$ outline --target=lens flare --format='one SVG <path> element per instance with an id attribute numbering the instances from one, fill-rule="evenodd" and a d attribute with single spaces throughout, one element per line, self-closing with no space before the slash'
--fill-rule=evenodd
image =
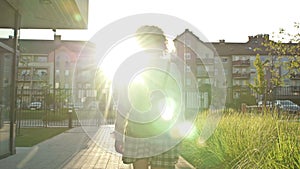
<path id="1" fill-rule="evenodd" d="M 125 154 L 125 156 L 136 158 L 140 158 L 151 157 L 169 150 L 180 144 L 183 139 L 199 136 L 198 130 L 195 129 L 194 122 L 202 108 L 201 95 L 198 85 L 198 78 L 192 67 L 191 71 L 186 71 L 187 61 L 182 53 L 177 51 L 183 50 L 174 43 L 174 49 L 179 50 L 171 53 L 156 48 L 145 49 L 137 43 L 135 33 L 137 28 L 143 25 L 156 25 L 161 26 L 162 23 L 166 24 L 163 28 L 166 36 L 175 42 L 174 38 L 187 49 L 194 52 L 197 56 L 201 56 L 203 52 L 202 47 L 198 49 L 198 45 L 203 46 L 202 40 L 197 41 L 190 46 L 186 45 L 186 34 L 178 35 L 177 30 L 189 28 L 195 31 L 194 34 L 206 39 L 197 29 L 187 22 L 175 17 L 161 14 L 141 14 L 123 18 L 112 23 L 99 30 L 90 40 L 96 45 L 95 64 L 99 73 L 95 75 L 95 80 L 94 84 L 100 84 L 97 87 L 98 94 L 93 100 L 99 101 L 101 109 L 92 111 L 89 113 L 77 113 L 78 118 L 88 136 L 99 146 L 107 151 L 114 152 L 111 147 L 104 143 L 97 137 L 102 131 L 102 127 L 107 127 L 106 118 L 122 118 L 126 119 L 126 132 L 124 133 L 125 130 L 116 130 L 115 132 L 125 140 L 126 145 L 132 145 L 141 147 L 135 152 L 140 152 L 140 150 L 148 150 L 140 154 Z M 205 142 L 213 133 L 220 118 L 220 113 L 203 120 L 210 126 L 205 126 L 201 131 L 202 142 Z M 218 90 L 212 90 L 210 102 L 215 104 L 216 109 L 224 104 L 223 98 L 226 98 L 226 92 L 221 88 Z M 223 73 L 213 73 L 208 74 L 210 79 L 213 78 L 217 80 L 215 85 L 222 84 L 222 79 L 226 79 Z M 89 102 L 92 100 L 84 93 L 76 90 L 72 93 L 83 102 Z M 222 63 L 220 58 L 216 56 L 214 66 L 218 68 L 222 69 Z M 91 65 L 78 65 L 76 70 L 79 71 L 90 69 Z M 120 123 L 115 123 L 116 127 L 125 125 Z M 161 57 L 151 57 L 156 55 L 161 52 Z M 74 78 L 73 83 L 82 82 L 78 80 Z M 80 57 L 85 61 L 85 54 Z M 86 123 L 86 119 L 93 120 Z M 104 111 L 102 105 L 106 105 Z M 87 46 L 86 50 L 90 48 Z M 109 108 L 113 106 L 112 110 Z"/>
<path id="2" fill-rule="evenodd" d="M 161 116 L 163 120 L 169 121 L 170 120 L 174 117 L 174 114 L 176 105 L 174 99 L 170 98 L 166 98 L 166 104 L 164 108 L 164 110 Z"/>
<path id="3" fill-rule="evenodd" d="M 117 69 L 122 63 L 124 61 L 133 53 L 135 53 L 142 50 L 142 49 L 138 44 L 136 41 L 136 39 L 132 37 L 125 39 L 117 44 L 111 48 L 109 52 L 106 53 L 107 57 L 104 58 L 99 66 L 99 69 L 103 70 L 104 73 L 108 80 L 112 80 Z M 97 50 L 100 50 L 102 48 L 97 48 Z"/>
<path id="4" fill-rule="evenodd" d="M 197 145 L 200 147 L 205 147 L 206 145 L 206 139 L 204 139 L 200 137 L 199 137 L 197 141 Z"/>
<path id="5" fill-rule="evenodd" d="M 188 121 L 184 121 L 180 123 L 174 126 L 174 127 L 171 131 L 170 135 L 172 136 L 170 137 L 176 138 L 180 138 L 188 136 L 188 134 L 193 133 L 195 132 L 192 132 L 195 128 L 194 124 L 192 122 Z"/>
<path id="6" fill-rule="evenodd" d="M 133 109 L 140 113 L 144 113 L 149 111 L 151 107 L 149 96 L 149 89 L 145 83 L 145 82 L 141 74 L 131 80 L 130 85 L 128 91 L 128 98 Z"/>

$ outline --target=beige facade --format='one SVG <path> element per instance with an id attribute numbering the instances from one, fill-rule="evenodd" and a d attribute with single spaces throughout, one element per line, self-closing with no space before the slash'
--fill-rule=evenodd
<path id="1" fill-rule="evenodd" d="M 227 88 L 227 93 L 226 102 L 231 103 L 240 98 L 243 94 L 249 95 L 249 83 L 253 84 L 256 77 L 256 70 L 254 65 L 254 61 L 258 53 L 262 61 L 266 61 L 270 62 L 272 58 L 269 55 L 267 51 L 263 50 L 262 41 L 269 40 L 269 35 L 263 35 L 249 36 L 248 42 L 242 43 L 235 43 L 225 42 L 225 40 L 221 40 L 218 42 L 204 42 L 200 39 L 192 32 L 187 29 L 174 40 L 177 55 L 185 61 L 188 70 L 192 71 L 196 78 L 200 89 L 203 84 L 208 84 L 220 88 Z M 300 79 L 298 75 L 293 78 L 284 78 L 283 81 L 285 86 L 300 86 Z M 271 74 L 270 71 L 271 67 L 266 67 L 265 74 L 266 72 L 266 80 L 270 83 Z M 288 72 L 282 67 L 281 66 L 279 72 L 282 76 Z M 254 99 L 258 100 L 259 99 L 256 95 Z M 254 50 L 258 48 L 262 49 L 262 50 Z M 226 79 L 220 81 L 220 78 Z M 221 77 L 220 74 L 224 74 Z"/>
<path id="2" fill-rule="evenodd" d="M 198 83 L 198 85 L 203 84 L 210 84 L 214 83 L 215 70 L 214 57 L 214 51 L 210 48 L 196 36 L 191 32 L 187 29 L 185 32 L 180 35 L 174 40 L 174 44 L 176 49 L 176 55 L 184 61 L 186 68 L 185 66 L 185 71 L 191 71 L 194 75 Z"/>
<path id="3" fill-rule="evenodd" d="M 94 93 L 94 75 L 96 70 L 95 53 L 95 45 L 82 41 L 62 41 L 60 37 L 55 37 L 56 41 L 50 40 L 20 40 L 20 56 L 18 60 L 17 83 L 18 99 L 26 100 L 25 105 L 33 101 L 43 101 L 43 96 L 32 92 L 33 90 L 35 91 L 45 89 L 51 89 L 55 88 L 57 90 L 64 89 L 68 90 L 77 89 L 73 91 L 74 97 L 72 96 L 75 102 L 81 102 L 82 98 L 93 97 L 97 97 Z"/>

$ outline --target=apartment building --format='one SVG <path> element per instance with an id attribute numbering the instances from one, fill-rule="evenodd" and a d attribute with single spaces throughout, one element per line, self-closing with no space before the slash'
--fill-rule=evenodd
<path id="1" fill-rule="evenodd" d="M 185 71 L 189 72 L 193 72 L 193 73 L 199 84 L 210 84 L 214 78 L 214 51 L 209 47 L 194 34 L 190 31 L 187 29 L 183 33 L 177 36 L 174 40 L 174 44 L 176 49 L 176 53 L 178 57 L 182 59 L 185 63 L 186 64 Z M 187 79 L 187 84 L 189 84 L 191 79 Z"/>
<path id="2" fill-rule="evenodd" d="M 284 56 L 278 61 L 278 56 L 274 55 L 275 56 L 270 55 L 266 48 L 261 44 L 270 42 L 269 35 L 260 34 L 255 36 L 249 36 L 247 42 L 243 43 L 228 43 L 224 41 L 226 40 L 221 40 L 217 43 L 212 43 L 217 52 L 218 56 L 222 58 L 223 62 L 224 68 L 228 73 L 227 77 L 229 82 L 227 87 L 230 89 L 232 96 L 233 100 L 238 100 L 243 93 L 250 95 L 246 92 L 249 90 L 248 83 L 254 84 L 254 80 L 257 76 L 256 71 L 254 64 L 255 59 L 257 54 L 259 54 L 261 60 L 265 65 L 265 78 L 267 82 L 267 86 L 268 90 L 273 90 L 274 86 L 271 81 L 272 77 L 272 71 L 277 71 L 278 76 L 282 77 L 284 87 L 291 87 L 283 90 L 279 89 L 273 94 L 277 95 L 283 98 L 282 94 L 284 94 L 286 99 L 295 99 L 299 93 L 300 80 L 296 74 L 295 77 L 285 76 L 289 74 L 288 73 L 287 69 L 282 65 L 276 68 L 273 66 L 279 62 L 288 62 L 288 58 Z M 288 43 L 284 45 L 292 45 L 294 44 Z M 262 99 L 256 96 L 256 100 Z"/>
<path id="3" fill-rule="evenodd" d="M 55 88 L 56 90 L 63 89 L 69 90 L 74 89 L 72 94 L 72 99 L 77 102 L 81 102 L 81 98 L 97 97 L 94 88 L 93 80 L 97 64 L 95 60 L 95 45 L 84 41 L 67 41 L 61 40 L 61 35 L 55 35 L 54 40 L 19 40 L 19 47 L 20 55 L 18 59 L 17 80 L 17 103 L 22 96 L 22 100 L 27 100 L 23 102 L 24 106 L 28 105 L 32 101 L 44 101 L 44 93 L 34 92 L 32 91 L 42 91 L 42 89 L 51 89 Z M 0 40 L 4 43 L 9 43 L 13 40 L 13 36 L 9 38 Z"/>
<path id="4" fill-rule="evenodd" d="M 242 43 L 228 43 L 224 41 L 226 40 L 221 40 L 216 43 L 212 43 L 212 44 L 216 51 L 216 56 L 220 57 L 224 66 L 226 77 L 228 91 L 229 97 L 229 102 L 233 102 L 235 100 L 240 98 L 243 93 L 248 94 L 249 90 L 248 84 L 253 83 L 256 76 L 256 70 L 254 65 L 254 61 L 259 51 L 260 57 L 264 60 L 268 58 L 268 54 L 265 50 L 254 50 L 258 48 L 263 49 L 265 48 L 261 44 L 264 40 L 268 39 L 267 35 L 258 35 L 256 36 L 249 36 L 248 42 Z"/>
<path id="5" fill-rule="evenodd" d="M 212 47 L 205 43 L 197 37 L 194 33 L 187 29 L 183 33 L 179 35 L 173 40 L 176 51 L 176 55 L 184 62 L 184 69 L 182 72 L 184 76 L 185 88 L 189 88 L 194 79 L 197 84 L 200 91 L 200 97 L 201 107 L 206 108 L 210 106 L 211 100 L 211 94 L 212 96 L 211 87 L 213 86 L 217 86 L 221 88 L 223 84 L 217 82 L 216 73 L 218 70 L 216 66 L 214 54 L 215 52 Z"/>
<path id="6" fill-rule="evenodd" d="M 200 39 L 192 32 L 187 29 L 184 32 L 175 38 L 174 42 L 176 50 L 176 54 L 185 61 L 187 70 L 192 72 L 197 78 L 199 89 L 203 88 L 203 84 L 205 84 L 219 88 L 227 88 L 227 92 L 226 103 L 232 103 L 240 99 L 241 95 L 249 95 L 249 83 L 253 84 L 256 77 L 256 69 L 254 65 L 254 61 L 258 53 L 263 63 L 264 62 L 273 62 L 274 57 L 271 57 L 262 44 L 265 41 L 269 41 L 269 35 L 263 35 L 249 36 L 247 42 L 241 42 L 235 43 L 229 42 L 225 42 L 225 40 L 221 40 L 218 42 L 204 42 Z M 283 81 L 285 86 L 300 86 L 300 79 L 298 74 L 291 78 L 284 78 Z M 266 79 L 269 85 L 271 85 L 271 65 L 265 69 Z M 287 72 L 284 67 L 279 67 L 279 74 L 283 77 Z M 287 58 L 283 58 L 282 61 L 287 61 Z M 255 97 L 256 101 L 262 98 Z M 225 78 L 225 80 L 220 81 L 220 78 Z M 222 76 L 216 76 L 216 75 L 225 74 Z M 290 93 L 294 91 L 286 91 Z M 217 62 L 223 63 L 221 65 Z"/>

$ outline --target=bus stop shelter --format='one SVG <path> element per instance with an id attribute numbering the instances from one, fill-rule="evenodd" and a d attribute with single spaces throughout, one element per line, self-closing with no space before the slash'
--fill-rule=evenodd
<path id="1" fill-rule="evenodd" d="M 7 29 L 12 29 L 14 33 L 13 40 L 9 41 L 9 43 L 0 43 L 0 159 L 10 155 L 15 154 L 15 146 L 16 114 L 16 83 L 17 61 L 19 54 L 18 45 L 19 33 L 19 29 L 87 29 L 88 21 L 88 0 L 13 0 L 2 0 L 0 3 L 0 29 L 4 28 Z"/>

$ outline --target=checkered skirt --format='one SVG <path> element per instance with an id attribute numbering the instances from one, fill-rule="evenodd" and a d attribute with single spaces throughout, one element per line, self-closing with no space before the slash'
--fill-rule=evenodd
<path id="1" fill-rule="evenodd" d="M 176 163 L 178 160 L 178 146 L 173 146 L 174 144 L 175 143 L 170 140 L 157 140 L 155 141 L 147 139 L 137 139 L 125 138 L 123 158 L 122 159 L 124 164 L 129 164 L 133 163 L 139 159 L 148 159 L 150 166 L 169 168 L 174 168 Z"/>

